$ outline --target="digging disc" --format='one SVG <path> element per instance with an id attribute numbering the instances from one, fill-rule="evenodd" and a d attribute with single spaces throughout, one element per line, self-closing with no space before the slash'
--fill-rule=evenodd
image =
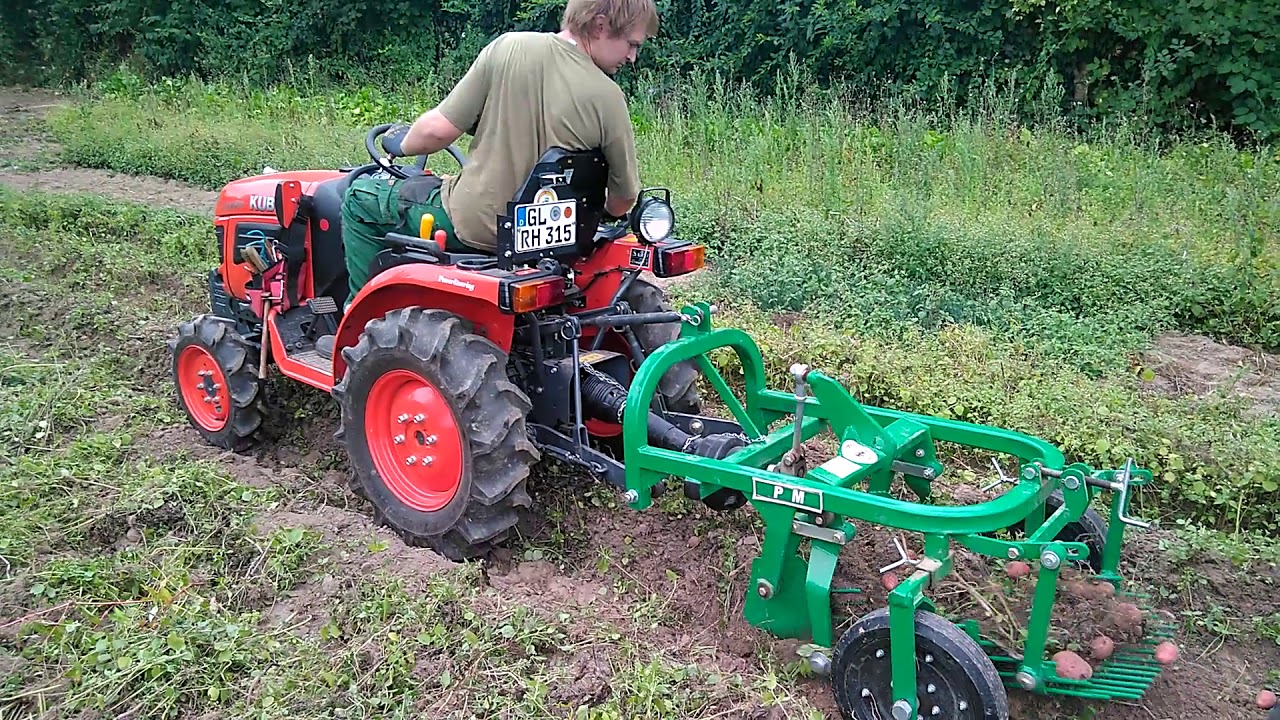
<path id="1" fill-rule="evenodd" d="M 916 614 L 916 660 L 918 715 L 925 718 L 946 718 L 950 720 L 1008 720 L 1007 693 L 995 668 L 980 646 L 954 624 L 931 612 L 918 610 Z M 889 610 L 883 607 L 859 619 L 841 638 L 834 651 L 832 682 L 835 699 L 845 720 L 877 720 L 891 718 L 893 702 Z"/>
<path id="2" fill-rule="evenodd" d="M 335 436 L 347 450 L 353 472 L 352 490 L 372 503 L 376 521 L 393 529 L 410 545 L 427 546 L 455 562 L 480 557 L 504 540 L 518 520 L 519 508 L 532 505 L 525 486 L 531 467 L 541 456 L 526 433 L 526 417 L 532 406 L 527 396 L 506 378 L 507 355 L 489 340 L 471 333 L 458 316 L 442 311 L 405 308 L 369 322 L 356 345 L 342 351 L 348 365 L 342 381 L 332 390 L 341 407 L 341 425 Z"/>
<path id="3" fill-rule="evenodd" d="M 258 351 L 236 332 L 234 323 L 228 319 L 206 314 L 180 324 L 176 335 L 167 342 L 171 361 L 171 372 L 178 398 L 190 422 L 207 441 L 216 446 L 235 451 L 245 450 L 254 443 L 264 415 L 262 386 L 257 374 Z"/>

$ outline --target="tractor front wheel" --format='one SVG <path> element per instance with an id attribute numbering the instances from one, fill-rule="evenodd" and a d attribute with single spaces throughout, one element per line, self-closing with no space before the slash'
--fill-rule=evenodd
<path id="1" fill-rule="evenodd" d="M 218 447 L 238 452 L 246 449 L 254 443 L 264 415 L 262 384 L 257 374 L 258 351 L 237 332 L 233 321 L 206 313 L 179 325 L 177 335 L 168 341 L 172 375 L 179 400 L 190 422 L 207 441 Z"/>
<path id="2" fill-rule="evenodd" d="M 541 457 L 526 433 L 526 417 L 532 406 L 528 397 L 506 378 L 507 355 L 491 341 L 469 332 L 460 318 L 444 311 L 405 308 L 369 322 L 356 345 L 343 351 L 348 370 L 333 392 L 341 407 L 341 427 L 336 436 L 346 449 L 354 472 L 352 490 L 372 503 L 376 521 L 393 529 L 409 545 L 430 547 L 455 563 L 482 556 L 506 538 L 518 519 L 519 508 L 532 505 L 525 486 L 531 467 Z"/>

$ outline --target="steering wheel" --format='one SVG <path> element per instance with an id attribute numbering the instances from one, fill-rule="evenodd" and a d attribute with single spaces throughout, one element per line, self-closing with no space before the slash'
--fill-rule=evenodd
<path id="1" fill-rule="evenodd" d="M 370 129 L 365 138 L 365 143 L 367 151 L 377 166 L 382 168 L 395 177 L 402 179 L 406 179 L 412 175 L 404 170 L 405 166 L 398 165 L 394 162 L 394 158 L 388 155 L 385 157 L 379 152 L 377 140 L 389 129 L 394 126 L 393 122 L 376 126 Z M 465 156 L 455 144 L 451 144 L 445 149 L 462 167 L 468 163 Z M 411 166 L 417 170 L 416 175 L 425 174 L 428 155 L 420 155 L 415 163 Z"/>

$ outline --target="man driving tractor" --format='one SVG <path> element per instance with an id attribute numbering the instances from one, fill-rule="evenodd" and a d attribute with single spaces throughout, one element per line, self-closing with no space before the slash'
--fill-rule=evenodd
<path id="1" fill-rule="evenodd" d="M 617 218 L 625 215 L 637 199 L 639 184 L 634 135 L 624 94 L 611 77 L 635 58 L 642 43 L 658 31 L 658 14 L 653 0 L 567 0 L 559 33 L 508 32 L 486 45 L 459 83 L 439 105 L 423 114 L 411 125 L 401 124 L 387 131 L 381 142 L 393 157 L 417 156 L 440 152 L 467 132 L 474 135 L 468 164 L 455 176 L 417 176 L 406 179 L 364 177 L 353 181 L 342 206 L 342 224 L 349 281 L 348 304 L 368 279 L 370 261 L 385 247 L 381 239 L 389 232 L 416 234 L 422 215 L 432 213 L 435 229 L 445 231 L 444 251 L 495 253 L 496 219 L 540 157 L 552 145 L 571 150 L 601 149 L 609 166 L 605 212 Z"/>

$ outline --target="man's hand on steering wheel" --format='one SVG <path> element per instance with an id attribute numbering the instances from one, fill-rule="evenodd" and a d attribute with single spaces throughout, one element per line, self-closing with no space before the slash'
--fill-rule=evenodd
<path id="1" fill-rule="evenodd" d="M 404 154 L 401 146 L 411 127 L 409 123 L 400 122 L 395 124 L 382 135 L 381 144 L 383 148 L 391 158 L 403 157 Z"/>

